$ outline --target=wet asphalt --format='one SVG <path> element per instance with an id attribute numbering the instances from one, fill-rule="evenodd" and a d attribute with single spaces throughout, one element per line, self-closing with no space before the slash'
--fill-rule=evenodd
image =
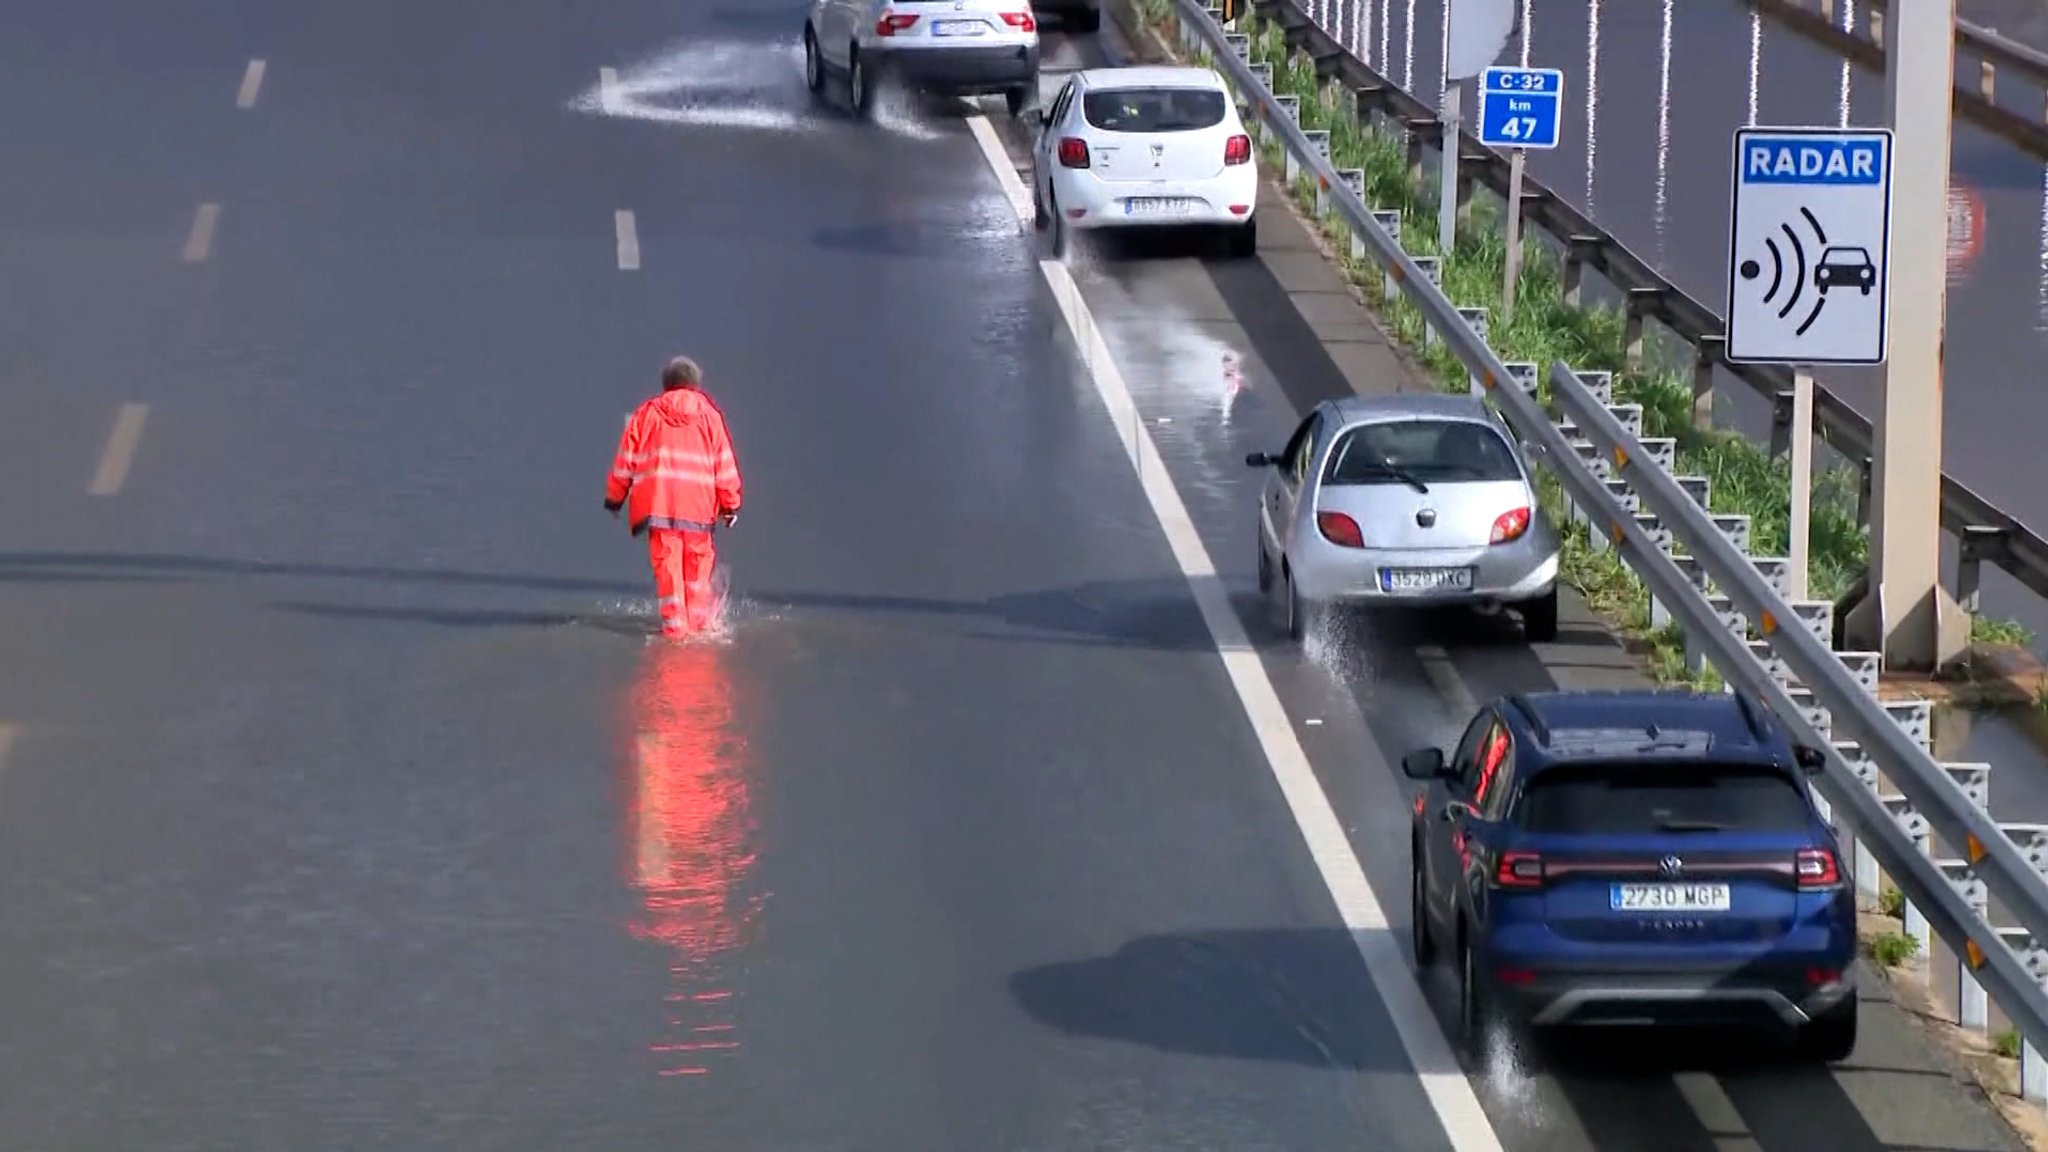
<path id="1" fill-rule="evenodd" d="M 1299 1149 L 1451 1147 L 1315 870 L 1162 537 L 1032 266 L 1035 258 L 955 111 L 897 109 L 862 127 L 804 98 L 791 6 L 274 4 L 100 0 L 34 12 L 0 46 L 0 127 L 19 160 L 0 190 L 0 1004 L 0 1147 L 195 1148 Z M 1283 291 L 1285 217 L 1272 217 L 1261 262 L 1081 256 L 1076 267 L 1155 436 L 1383 902 L 1400 918 L 1404 821 L 1388 758 L 1460 728 L 1471 700 L 1515 688 L 1628 682 L 1622 656 L 1576 611 L 1558 644 L 1529 649 L 1491 625 L 1390 625 L 1292 650 L 1273 641 L 1250 585 L 1248 450 L 1276 445 L 1307 405 L 1346 386 Z M 1513 1152 L 1592 1149 L 2010 1147 L 1994 1119 L 1940 1071 L 1903 1016 L 1872 1000 L 1857 1061 L 1835 1074 L 1771 1065 L 1644 1071 L 1642 1053 L 1539 1055 L 1528 1073 L 1480 1086 L 1490 1119 Z M 656 646 L 641 548 L 598 505 L 619 423 L 674 351 L 698 357 L 737 437 L 748 510 L 721 542 L 734 604 L 720 642 Z M 234 106 L 250 58 L 268 65 L 254 108 Z M 1059 41 L 1052 68 L 1100 58 L 1092 42 Z M 631 212 L 638 267 L 621 271 L 618 212 Z"/>

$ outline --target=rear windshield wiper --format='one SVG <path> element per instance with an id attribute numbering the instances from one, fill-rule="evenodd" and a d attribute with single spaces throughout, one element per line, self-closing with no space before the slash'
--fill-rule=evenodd
<path id="1" fill-rule="evenodd" d="M 1384 476 L 1402 482 L 1422 494 L 1427 494 L 1430 489 L 1423 481 L 1411 472 L 1390 463 L 1369 465 L 1359 471 L 1361 475 L 1372 476 Z"/>
<path id="2" fill-rule="evenodd" d="M 1719 832 L 1729 830 L 1729 825 L 1719 822 L 1700 820 L 1664 820 L 1655 825 L 1658 831 L 1676 833 L 1699 832 Z"/>

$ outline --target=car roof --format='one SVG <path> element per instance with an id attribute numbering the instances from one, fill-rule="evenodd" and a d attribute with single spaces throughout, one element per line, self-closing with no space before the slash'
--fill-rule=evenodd
<path id="1" fill-rule="evenodd" d="M 1528 747 L 1536 764 L 1563 764 L 1598 759 L 1651 764 L 1712 756 L 1717 761 L 1789 766 L 1789 741 L 1760 703 L 1737 693 L 1701 693 L 1672 690 L 1608 692 L 1542 692 L 1503 697 L 1501 711 L 1511 724 L 1534 738 Z"/>
<path id="2" fill-rule="evenodd" d="M 1082 86 L 1093 90 L 1152 87 L 1224 90 L 1225 84 L 1221 77 L 1211 69 L 1189 66 L 1131 66 L 1124 67 L 1087 69 L 1078 73 Z"/>
<path id="3" fill-rule="evenodd" d="M 1385 420 L 1401 420 L 1421 418 L 1458 419 L 1494 423 L 1492 413 L 1482 400 L 1466 395 L 1426 392 L 1413 392 L 1381 395 L 1355 395 L 1335 401 L 1331 406 L 1341 423 L 1347 424 Z"/>

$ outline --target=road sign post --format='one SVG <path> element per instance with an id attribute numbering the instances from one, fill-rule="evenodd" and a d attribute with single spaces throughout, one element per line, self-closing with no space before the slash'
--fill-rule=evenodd
<path id="1" fill-rule="evenodd" d="M 1502 327 L 1512 322 L 1519 275 L 1523 259 L 1521 217 L 1526 149 L 1555 149 L 1560 139 L 1563 76 L 1561 70 L 1506 67 L 1495 67 L 1485 70 L 1480 88 L 1479 133 L 1482 144 L 1510 150 L 1510 176 L 1506 223 L 1506 253 L 1503 292 Z"/>
<path id="2" fill-rule="evenodd" d="M 1813 432 L 1811 367 L 1816 364 L 1877 365 L 1887 357 L 1892 167 L 1890 130 L 1749 127 L 1734 132 L 1726 354 L 1731 363 L 1780 363 L 1794 367 L 1789 525 L 1791 574 L 1795 599 L 1806 596 L 1809 574 Z"/>
<path id="3" fill-rule="evenodd" d="M 1446 260 L 1454 249 L 1460 181 L 1459 174 L 1462 126 L 1462 90 L 1464 82 L 1477 75 L 1499 57 L 1515 24 L 1514 0 L 1445 0 L 1445 48 L 1440 159 L 1439 246 Z"/>

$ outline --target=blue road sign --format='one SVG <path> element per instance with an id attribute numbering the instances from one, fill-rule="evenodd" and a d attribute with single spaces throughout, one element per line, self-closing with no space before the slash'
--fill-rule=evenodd
<path id="1" fill-rule="evenodd" d="M 1480 86 L 1479 135 L 1481 142 L 1493 147 L 1550 149 L 1559 146 L 1563 79 L 1561 70 L 1511 67 L 1490 67 L 1483 73 Z"/>

